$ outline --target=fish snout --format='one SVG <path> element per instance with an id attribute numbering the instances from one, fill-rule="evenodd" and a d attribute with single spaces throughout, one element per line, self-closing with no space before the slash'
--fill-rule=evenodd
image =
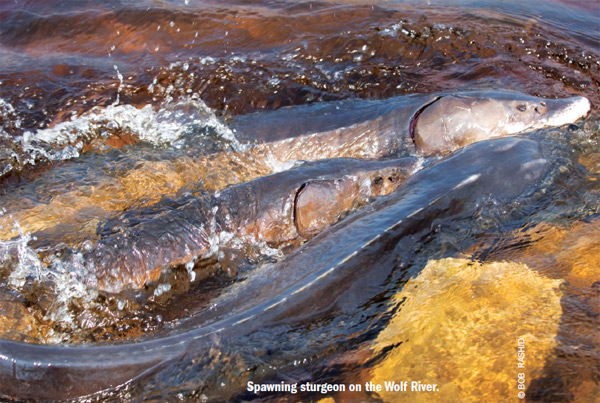
<path id="1" fill-rule="evenodd" d="M 589 99 L 579 96 L 560 99 L 540 98 L 518 93 L 501 92 L 497 93 L 476 93 L 445 96 L 428 105 L 416 115 L 411 125 L 414 142 L 421 154 L 426 155 L 448 152 L 471 143 L 496 137 L 516 134 L 526 131 L 550 127 L 557 127 L 574 122 L 587 115 L 591 107 Z"/>
<path id="2" fill-rule="evenodd" d="M 406 180 L 408 176 L 407 173 L 397 168 L 392 167 L 381 171 L 368 180 L 363 180 L 363 187 L 367 188 L 363 191 L 366 196 L 377 196 L 386 195 L 392 192 Z"/>
<path id="3" fill-rule="evenodd" d="M 587 98 L 579 96 L 562 99 L 546 99 L 539 102 L 539 106 L 536 110 L 540 117 L 538 122 L 534 124 L 534 128 L 561 126 L 565 124 L 572 123 L 587 115 L 591 108 L 591 103 Z"/>

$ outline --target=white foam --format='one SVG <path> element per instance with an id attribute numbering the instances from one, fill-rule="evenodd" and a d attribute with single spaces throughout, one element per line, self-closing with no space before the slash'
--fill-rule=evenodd
<path id="1" fill-rule="evenodd" d="M 4 262 L 13 257 L 17 257 L 17 264 L 13 269 L 7 280 L 8 287 L 19 290 L 26 282 L 28 278 L 33 278 L 38 281 L 41 280 L 44 266 L 38 257 L 36 252 L 28 244 L 32 238 L 30 233 L 24 234 L 17 221 L 14 226 L 19 233 L 19 236 L 13 240 L 0 242 L 0 262 Z"/>
<path id="2" fill-rule="evenodd" d="M 193 271 L 195 264 L 196 257 L 195 257 L 185 264 L 185 267 L 187 271 L 190 278 L 190 282 L 194 282 L 196 277 L 196 273 L 197 272 Z"/>
<path id="3" fill-rule="evenodd" d="M 284 172 L 293 168 L 304 162 L 305 161 L 301 161 L 293 159 L 285 161 L 281 161 L 275 157 L 272 153 L 269 152 L 265 154 L 265 161 L 271 169 L 272 173 Z"/>
<path id="4" fill-rule="evenodd" d="M 192 126 L 213 126 L 226 140 L 235 140 L 233 133 L 217 119 L 213 112 L 201 100 L 191 97 L 169 104 L 156 111 L 150 104 L 139 109 L 131 105 L 110 105 L 104 108 L 95 108 L 89 113 L 65 122 L 60 123 L 51 128 L 37 131 L 23 136 L 24 145 L 33 141 L 39 141 L 53 145 L 71 144 L 86 136 L 92 135 L 96 131 L 111 127 L 126 130 L 137 136 L 142 140 L 157 145 L 169 144 L 180 138 L 188 132 Z"/>
<path id="5" fill-rule="evenodd" d="M 402 20 L 401 22 L 394 24 L 391 26 L 387 28 L 385 28 L 380 31 L 380 35 L 383 36 L 393 37 L 397 35 L 398 31 L 403 29 L 404 23 Z"/>
<path id="6" fill-rule="evenodd" d="M 369 197 L 371 196 L 372 182 L 370 178 L 365 178 L 360 184 L 360 193 L 365 196 Z"/>
<path id="7" fill-rule="evenodd" d="M 156 111 L 152 105 L 146 105 L 139 109 L 131 105 L 113 104 L 103 108 L 97 107 L 81 116 L 73 115 L 70 120 L 59 123 L 50 128 L 40 129 L 36 131 L 25 131 L 22 136 L 10 140 L 19 142 L 24 154 L 14 156 L 22 165 L 34 165 L 39 160 L 44 158 L 53 161 L 67 160 L 79 157 L 86 140 L 99 136 L 109 136 L 113 130 L 121 130 L 136 136 L 142 141 L 158 146 L 176 145 L 177 141 L 192 133 L 199 127 L 208 127 L 213 129 L 217 136 L 229 142 L 234 150 L 238 151 L 243 149 L 230 129 L 217 118 L 213 111 L 194 94 L 177 101 L 168 102 Z M 0 98 L 0 109 L 6 104 Z M 10 112 L 9 105 L 4 108 Z"/>
<path id="8" fill-rule="evenodd" d="M 14 114 L 15 110 L 14 106 L 5 100 L 1 98 L 0 99 L 0 114 L 5 115 Z"/>
<path id="9" fill-rule="evenodd" d="M 97 292 L 94 276 L 90 276 L 84 257 L 80 253 L 76 253 L 67 261 L 63 261 L 57 258 L 53 258 L 46 263 L 39 259 L 37 252 L 28 244 L 32 239 L 31 235 L 22 231 L 19 225 L 15 223 L 20 235 L 11 241 L 0 241 L 0 264 L 10 263 L 13 269 L 7 279 L 7 286 L 16 291 L 23 291 L 25 286 L 32 283 L 44 284 L 44 288 L 51 285 L 52 303 L 45 313 L 44 319 L 61 325 L 63 329 L 77 329 L 76 318 L 70 307 L 73 301 L 77 300 L 82 304 L 90 307 L 96 304 Z M 45 336 L 45 341 L 52 343 L 61 341 L 61 334 L 52 334 Z"/>
<path id="10" fill-rule="evenodd" d="M 164 283 L 157 286 L 154 292 L 154 297 L 159 296 L 166 292 L 170 291 L 171 287 L 172 286 L 168 283 Z"/>
<path id="11" fill-rule="evenodd" d="M 0 97 L 0 118 L 6 122 L 11 122 L 14 127 L 19 128 L 21 127 L 23 123 L 21 118 L 18 115 L 13 105 L 7 101 Z M 3 137 L 8 135 L 0 127 L 0 135 Z"/>

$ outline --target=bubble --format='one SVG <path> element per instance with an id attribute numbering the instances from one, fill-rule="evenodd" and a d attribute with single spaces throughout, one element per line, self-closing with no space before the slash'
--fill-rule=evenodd
<path id="1" fill-rule="evenodd" d="M 168 283 L 164 283 L 166 284 L 162 284 L 158 285 L 154 292 L 154 296 L 157 297 L 171 290 L 171 285 Z"/>

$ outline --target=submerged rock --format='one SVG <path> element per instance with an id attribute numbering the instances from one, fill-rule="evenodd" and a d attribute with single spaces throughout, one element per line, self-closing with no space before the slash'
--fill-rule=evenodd
<path id="1" fill-rule="evenodd" d="M 563 278 L 573 285 L 579 287 L 591 287 L 594 282 L 598 281 L 600 272 L 600 239 L 598 235 L 600 228 L 600 220 L 596 220 L 590 223 L 578 222 L 568 228 L 552 227 L 544 225 L 535 227 L 536 234 L 542 238 L 533 243 L 531 247 L 520 251 L 519 256 L 515 256 L 515 260 L 521 261 L 537 269 L 541 272 L 550 275 Z"/>
<path id="2" fill-rule="evenodd" d="M 598 332 L 600 313 L 600 281 L 600 239 L 598 235 L 600 228 L 600 220 L 596 218 L 588 222 L 578 221 L 567 227 L 554 226 L 544 223 L 536 225 L 524 231 L 519 231 L 508 238 L 510 242 L 497 250 L 488 258 L 508 260 L 525 264 L 545 276 L 563 280 L 561 305 L 563 310 L 557 339 L 559 343 L 555 349 L 555 358 L 545 364 L 544 377 L 534 380 L 527 391 L 527 398 L 537 401 L 589 401 L 590 397 L 600 395 L 600 385 L 598 381 L 600 374 L 600 336 Z"/>
<path id="3" fill-rule="evenodd" d="M 45 343 L 47 338 L 52 332 L 52 327 L 46 324 L 42 323 L 19 302 L 2 299 L 0 302 L 0 338 L 33 343 Z"/>
<path id="4" fill-rule="evenodd" d="M 379 392 L 384 401 L 503 401 L 517 396 L 518 373 L 525 373 L 526 386 L 536 377 L 552 354 L 562 312 L 560 286 L 563 281 L 545 278 L 523 264 L 513 263 L 490 263 L 482 264 L 468 260 L 450 258 L 430 262 L 416 278 L 410 280 L 394 298 L 403 305 L 375 341 L 375 351 L 379 353 L 388 348 L 392 347 L 380 363 L 372 369 L 371 381 L 383 385 L 387 381 L 408 381 L 408 392 Z M 437 391 L 425 392 L 411 391 L 411 381 L 437 385 Z M 518 347 L 521 339 L 525 349 L 524 368 L 518 368 Z"/>

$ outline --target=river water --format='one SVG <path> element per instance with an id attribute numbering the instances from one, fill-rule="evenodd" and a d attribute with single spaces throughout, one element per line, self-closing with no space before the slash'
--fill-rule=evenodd
<path id="1" fill-rule="evenodd" d="M 94 398 L 233 400 L 264 400 L 471 401 L 518 400 L 517 342 L 526 339 L 526 401 L 592 401 L 600 394 L 599 286 L 600 275 L 599 209 L 600 6 L 597 1 L 434 1 L 208 1 L 181 0 L 13 1 L 0 3 L 0 337 L 29 344 L 135 343 L 147 337 L 161 337 L 208 308 L 219 292 L 302 248 L 301 242 L 273 243 L 222 238 L 221 253 L 211 260 L 173 264 L 170 273 L 147 285 L 116 291 L 97 289 L 82 257 L 101 237 L 127 225 L 143 223 L 199 197 L 208 197 L 228 187 L 292 167 L 245 152 L 249 145 L 271 141 L 265 112 L 332 101 L 385 100 L 396 96 L 467 90 L 513 90 L 550 98 L 585 95 L 593 106 L 589 115 L 575 124 L 531 134 L 560 157 L 550 178 L 531 191 L 531 198 L 506 204 L 483 198 L 474 218 L 434 221 L 426 233 L 398 243 L 385 263 L 377 256 L 364 258 L 364 265 L 391 267 L 384 286 L 374 287 L 368 303 L 356 306 L 356 313 L 330 311 L 308 321 L 282 321 L 242 339 L 243 348 L 218 341 L 199 360 L 196 355 L 122 388 L 102 393 Z M 362 384 L 362 392 L 253 393 L 245 390 L 248 379 L 258 383 Z M 364 382 L 406 381 L 441 384 L 437 394 L 365 391 Z M 249 116 L 255 123 L 252 133 L 233 130 Z M 355 157 L 338 149 L 317 158 Z M 470 298 L 499 295 L 474 307 Z M 502 272 L 502 277 L 486 280 L 486 270 Z M 525 337 L 514 330 L 515 322 L 528 329 Z M 412 282 L 421 283 L 422 294 L 410 291 Z"/>

